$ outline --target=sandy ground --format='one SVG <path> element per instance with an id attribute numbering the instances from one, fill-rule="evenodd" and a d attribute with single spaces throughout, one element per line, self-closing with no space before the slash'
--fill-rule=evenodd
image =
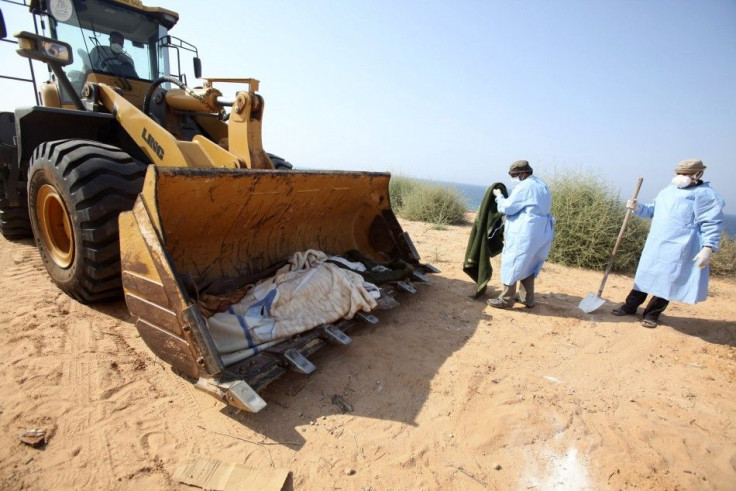
<path id="1" fill-rule="evenodd" d="M 470 225 L 434 231 L 423 224 L 403 221 L 424 259 L 442 270 L 428 285 L 418 285 L 419 294 L 401 296 L 402 308 L 380 312 L 381 324 L 354 329 L 351 346 L 325 348 L 312 359 L 319 369 L 309 377 L 290 373 L 267 388 L 263 395 L 269 406 L 259 414 L 246 414 L 231 409 L 195 389 L 149 351 L 135 330 L 123 302 L 86 307 L 61 294 L 50 282 L 31 241 L 9 242 L 0 238 L 1 287 L 0 320 L 4 334 L 0 347 L 0 489 L 190 489 L 171 478 L 179 465 L 206 457 L 263 469 L 288 468 L 294 489 L 736 489 L 736 289 L 732 280 L 713 280 L 708 301 L 696 306 L 672 304 L 656 330 L 645 329 L 633 318 L 616 318 L 608 312 L 632 286 L 630 277 L 610 276 L 604 296 L 610 302 L 590 315 L 576 308 L 582 296 L 597 290 L 602 274 L 547 264 L 538 279 L 538 306 L 533 310 L 494 311 L 485 300 L 499 291 L 497 274 L 485 299 L 469 300 L 474 284 L 460 271 Z M 39 427 L 49 432 L 48 444 L 39 449 L 19 443 L 20 432 Z M 346 414 L 331 401 L 337 394 L 354 409 Z"/>

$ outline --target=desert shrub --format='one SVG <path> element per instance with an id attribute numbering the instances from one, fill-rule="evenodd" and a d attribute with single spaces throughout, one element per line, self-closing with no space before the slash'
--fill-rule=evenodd
<path id="1" fill-rule="evenodd" d="M 396 213 L 403 207 L 405 197 L 412 193 L 419 183 L 417 180 L 402 176 L 392 176 L 389 182 L 389 194 L 392 207 Z"/>
<path id="2" fill-rule="evenodd" d="M 567 173 L 563 175 L 557 174 L 547 181 L 552 194 L 552 213 L 556 219 L 556 235 L 549 258 L 553 262 L 571 266 L 604 271 L 612 253 L 626 213 L 625 203 L 626 199 L 613 190 L 611 185 L 593 174 Z M 630 219 L 623 239 L 618 251 L 612 271 L 631 273 L 635 269 L 648 232 L 649 225 L 647 221 L 632 215 Z"/>
<path id="3" fill-rule="evenodd" d="M 714 275 L 724 276 L 728 276 L 732 278 L 736 275 L 736 239 L 724 233 L 723 232 L 720 244 L 720 250 L 712 255 L 710 269 Z"/>
<path id="4" fill-rule="evenodd" d="M 440 227 L 452 224 L 464 223 L 466 210 L 465 198 L 459 191 L 452 187 L 433 184 L 398 176 L 391 179 L 389 189 L 392 207 L 399 216 L 409 220 L 428 222 Z"/>

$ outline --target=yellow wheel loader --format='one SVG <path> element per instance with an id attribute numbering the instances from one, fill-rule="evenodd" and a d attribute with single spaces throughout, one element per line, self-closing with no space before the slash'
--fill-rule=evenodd
<path id="1" fill-rule="evenodd" d="M 371 309 L 396 305 L 395 295 L 415 292 L 414 281 L 426 282 L 425 273 L 438 271 L 422 263 L 408 235 L 401 228 L 389 204 L 388 173 L 297 171 L 286 161 L 262 150 L 261 125 L 265 105 L 256 79 L 201 78 L 201 64 L 195 47 L 169 34 L 179 15 L 163 8 L 145 6 L 138 0 L 31 0 L 29 7 L 40 32 L 17 32 L 17 54 L 48 66 L 51 79 L 37 87 L 37 106 L 0 113 L 0 232 L 9 239 L 33 236 L 51 279 L 71 297 L 86 303 L 124 296 L 140 335 L 152 351 L 198 387 L 230 405 L 255 413 L 266 405 L 258 392 L 288 369 L 307 374 L 315 369 L 307 357 L 327 343 L 346 344 L 351 340 L 344 332 L 358 321 L 378 322 Z M 189 87 L 181 70 L 181 53 L 191 52 L 195 76 L 203 81 L 200 87 Z M 309 288 L 324 274 L 329 286 Z M 331 308 L 348 297 L 350 310 Z M 228 96 L 220 90 L 233 84 L 240 88 Z M 3 20 L 1 36 L 7 38 Z"/>

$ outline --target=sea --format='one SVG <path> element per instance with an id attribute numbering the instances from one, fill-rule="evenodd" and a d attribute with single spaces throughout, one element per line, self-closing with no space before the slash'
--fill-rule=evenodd
<path id="1" fill-rule="evenodd" d="M 485 186 L 469 184 L 437 181 L 428 181 L 430 182 L 455 188 L 465 197 L 468 209 L 475 212 L 479 207 L 485 194 L 487 187 Z M 736 238 L 736 215 L 732 214 L 724 214 L 724 231 L 730 236 Z"/>

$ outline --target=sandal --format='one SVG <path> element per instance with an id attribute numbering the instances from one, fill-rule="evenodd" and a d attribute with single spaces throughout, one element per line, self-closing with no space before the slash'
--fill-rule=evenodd
<path id="1" fill-rule="evenodd" d="M 658 324 L 657 322 L 649 319 L 644 319 L 641 321 L 641 325 L 646 328 L 656 328 Z"/>

